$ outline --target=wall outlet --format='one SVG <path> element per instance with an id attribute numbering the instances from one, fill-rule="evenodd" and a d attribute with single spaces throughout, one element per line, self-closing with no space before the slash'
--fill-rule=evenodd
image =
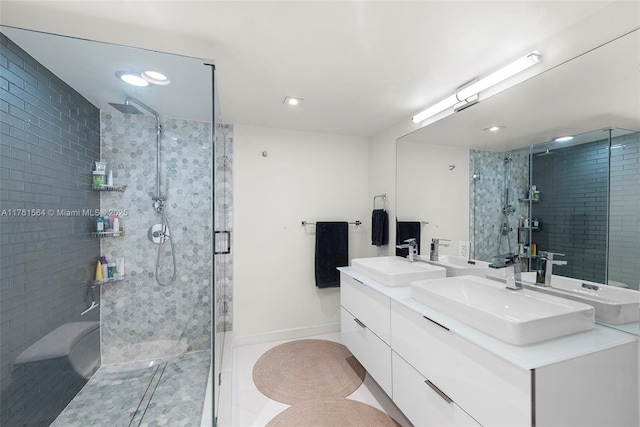
<path id="1" fill-rule="evenodd" d="M 466 258 L 470 257 L 469 256 L 470 243 L 466 241 L 459 241 L 459 256 Z"/>

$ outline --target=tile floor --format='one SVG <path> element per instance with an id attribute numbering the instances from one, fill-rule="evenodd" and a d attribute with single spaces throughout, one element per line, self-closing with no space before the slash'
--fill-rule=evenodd
<path id="1" fill-rule="evenodd" d="M 271 348 L 286 341 L 274 342 L 236 347 L 233 351 L 233 364 L 232 371 L 233 381 L 231 395 L 232 406 L 231 411 L 231 427 L 255 427 L 264 426 L 278 414 L 290 406 L 285 404 L 271 400 L 260 392 L 253 383 L 252 374 L 253 366 L 262 354 Z M 356 391 L 347 397 L 370 405 L 385 412 L 391 416 L 404 427 L 408 427 L 412 425 L 397 408 L 372 378 L 367 374 L 363 383 Z M 307 338 L 330 340 L 340 342 L 340 334 L 336 332 Z"/>
<path id="2" fill-rule="evenodd" d="M 54 422 L 53 427 L 118 426 L 136 425 L 141 427 L 164 425 L 175 427 L 200 425 L 210 365 L 210 351 L 206 350 L 162 359 L 122 363 L 102 366 Z"/>

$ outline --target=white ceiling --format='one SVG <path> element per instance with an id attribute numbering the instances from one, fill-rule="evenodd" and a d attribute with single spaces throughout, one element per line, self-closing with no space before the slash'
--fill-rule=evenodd
<path id="1" fill-rule="evenodd" d="M 542 72 L 639 26 L 638 1 L 340 1 L 53 1 L 3 0 L 0 4 L 0 22 L 5 25 L 215 60 L 222 117 L 225 122 L 350 135 L 371 136 L 409 119 L 417 111 L 450 93 L 461 84 L 492 71 L 533 49 L 539 49 L 544 57 L 536 72 Z M 172 72 L 171 108 L 148 101 L 149 93 L 141 90 L 134 94 L 167 116 L 195 118 L 184 114 L 207 91 L 175 90 L 184 81 L 199 81 L 191 69 Z M 80 53 L 87 66 L 98 63 L 103 71 L 101 86 L 110 86 L 113 71 L 121 69 L 128 58 L 111 56 L 96 49 Z M 96 87 L 95 80 L 81 82 L 85 75 L 65 78 L 73 75 L 73 60 L 56 63 L 59 75 L 74 87 Z M 53 50 L 44 43 L 31 40 L 25 50 L 41 49 L 41 54 L 67 52 L 71 56 L 71 50 L 58 46 Z M 120 86 L 107 95 L 95 94 L 97 105 L 102 108 L 125 90 Z M 282 104 L 284 96 L 304 97 L 304 103 L 296 110 Z M 134 54 L 139 61 L 145 55 Z"/>

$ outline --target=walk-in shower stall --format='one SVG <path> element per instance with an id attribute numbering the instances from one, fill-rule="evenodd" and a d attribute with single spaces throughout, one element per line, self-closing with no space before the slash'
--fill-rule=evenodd
<path id="1" fill-rule="evenodd" d="M 3 27 L 1 39 L 1 130 L 0 180 L 2 256 L 1 289 L 1 426 L 57 426 L 169 424 L 196 425 L 214 420 L 214 381 L 220 368 L 225 332 L 230 326 L 231 206 L 227 197 L 217 194 L 220 188 L 230 192 L 232 126 L 222 126 L 215 88 L 215 66 L 199 59 Z M 132 86 L 118 79 L 123 72 L 140 74 L 154 69 L 170 77 L 170 83 L 149 79 L 146 86 Z"/>

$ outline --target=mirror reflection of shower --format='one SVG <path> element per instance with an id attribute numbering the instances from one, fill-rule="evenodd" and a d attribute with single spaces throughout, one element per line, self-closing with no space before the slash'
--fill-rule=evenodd
<path id="1" fill-rule="evenodd" d="M 510 191 L 509 187 L 511 182 L 511 171 L 512 157 L 510 153 L 508 157 L 504 158 L 504 185 L 502 205 L 502 213 L 500 221 L 500 230 L 498 238 L 498 243 L 497 245 L 498 251 L 496 255 L 500 254 L 513 252 L 511 243 L 510 234 L 514 229 L 509 224 L 509 218 L 510 214 L 514 213 L 516 209 L 510 202 Z M 506 242 L 506 246 L 502 245 Z"/>
<path id="2" fill-rule="evenodd" d="M 476 240 L 473 231 L 476 230 L 477 224 L 477 219 L 476 204 L 475 202 L 477 198 L 477 183 L 480 179 L 480 173 L 476 171 L 475 164 L 475 159 L 472 159 L 472 170 L 474 170 L 471 176 L 471 180 L 473 184 L 473 199 L 472 203 L 473 211 L 472 217 L 473 223 L 473 227 L 470 233 L 470 240 L 469 238 L 470 246 L 468 256 L 468 261 L 470 261 L 476 257 Z"/>
<path id="3" fill-rule="evenodd" d="M 165 212 L 165 203 L 167 196 L 161 192 L 161 146 L 163 130 L 160 120 L 159 114 L 141 101 L 131 96 L 126 96 L 124 104 L 111 103 L 109 104 L 124 114 L 143 114 L 135 105 L 140 107 L 153 115 L 156 120 L 155 131 L 156 129 L 156 180 L 155 195 L 152 196 L 152 204 L 154 209 L 161 217 L 161 223 L 152 225 L 149 229 L 148 235 L 150 240 L 154 243 L 159 244 L 156 260 L 155 273 L 156 282 L 162 286 L 166 286 L 174 282 L 177 275 L 176 260 L 175 250 L 168 218 Z M 172 260 L 172 273 L 166 282 L 162 281 L 159 276 L 160 260 L 162 249 L 162 244 L 169 240 L 171 250 Z"/>

